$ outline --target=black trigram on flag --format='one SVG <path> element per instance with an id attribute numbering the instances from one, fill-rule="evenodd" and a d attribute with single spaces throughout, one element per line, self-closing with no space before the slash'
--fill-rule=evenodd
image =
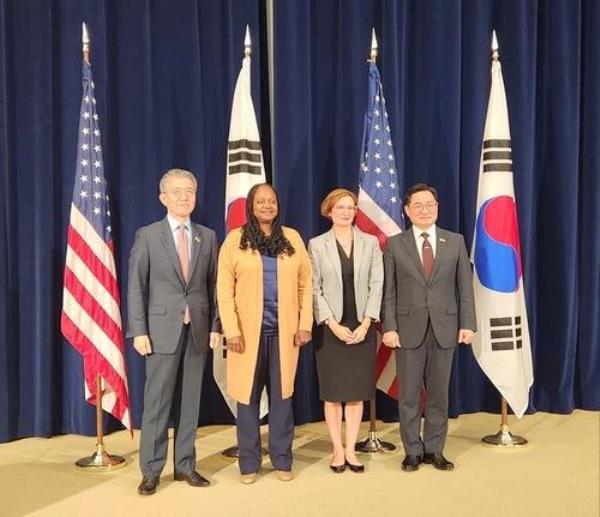
<path id="1" fill-rule="evenodd" d="M 245 139 L 233 141 L 228 141 L 228 175 L 243 173 L 258 175 L 262 175 L 262 159 L 261 146 L 259 141 L 253 141 Z"/>
<path id="2" fill-rule="evenodd" d="M 483 172 L 512 172 L 513 170 L 511 144 L 511 140 L 501 139 L 489 139 L 484 141 L 483 145 L 484 149 L 483 154 Z"/>
<path id="3" fill-rule="evenodd" d="M 522 333 L 521 316 L 512 317 L 490 318 L 490 338 L 492 351 L 501 351 L 518 349 L 522 349 Z"/>

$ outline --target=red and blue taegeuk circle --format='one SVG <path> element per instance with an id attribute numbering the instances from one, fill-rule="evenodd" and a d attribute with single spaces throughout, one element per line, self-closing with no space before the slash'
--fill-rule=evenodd
<path id="1" fill-rule="evenodd" d="M 509 196 L 499 196 L 488 199 L 481 207 L 476 222 L 476 243 L 474 255 L 474 263 L 477 274 L 482 285 L 491 290 L 507 293 L 518 291 L 522 271 L 521 255 L 516 206 L 514 200 Z"/>

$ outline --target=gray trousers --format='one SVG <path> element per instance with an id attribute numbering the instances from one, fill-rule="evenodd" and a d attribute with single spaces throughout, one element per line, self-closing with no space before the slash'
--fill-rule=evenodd
<path id="1" fill-rule="evenodd" d="M 146 357 L 146 379 L 144 393 L 144 406 L 141 429 L 140 452 L 140 468 L 144 476 L 151 478 L 159 476 L 165 464 L 167 455 L 169 416 L 173 415 L 175 423 L 174 454 L 174 468 L 177 473 L 189 474 L 195 470 L 195 442 L 198 423 L 202 382 L 207 352 L 197 353 L 192 345 L 192 334 L 190 325 L 183 325 L 180 338 L 174 354 L 160 354 L 154 353 Z"/>
<path id="2" fill-rule="evenodd" d="M 446 349 L 439 346 L 429 321 L 423 343 L 415 349 L 401 348 L 396 350 L 396 364 L 399 387 L 399 398 L 398 402 L 399 412 L 400 433 L 406 455 L 421 456 L 424 452 L 431 453 L 443 452 L 448 426 L 448 393 L 453 354 L 456 347 Z M 423 383 L 427 391 L 423 439 L 421 439 L 421 419 L 420 396 Z"/>
<path id="3" fill-rule="evenodd" d="M 279 354 L 279 343 L 277 334 L 261 334 L 259 349 L 252 392 L 249 404 L 238 403 L 236 427 L 239 450 L 239 465 L 241 474 L 247 474 L 257 472 L 260 468 L 262 461 L 259 412 L 261 392 L 266 384 L 268 388 L 269 398 L 269 454 L 273 467 L 277 470 L 290 471 L 292 466 L 292 445 L 294 430 L 294 423 L 292 403 L 292 398 L 282 399 L 280 359 Z"/>

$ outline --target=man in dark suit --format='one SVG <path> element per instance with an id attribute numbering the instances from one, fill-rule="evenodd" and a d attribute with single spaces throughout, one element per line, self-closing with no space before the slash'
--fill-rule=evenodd
<path id="1" fill-rule="evenodd" d="M 444 230 L 435 225 L 438 215 L 438 194 L 434 187 L 421 183 L 413 186 L 405 194 L 404 209 L 412 224 L 412 228 L 388 239 L 384 254 L 385 286 L 382 312 L 384 345 L 396 349 L 397 376 L 399 384 L 399 410 L 400 432 L 406 455 L 401 465 L 404 471 L 416 471 L 421 463 L 428 463 L 441 470 L 451 470 L 455 466 L 442 455 L 448 428 L 448 391 L 453 354 L 457 343 L 471 344 L 476 326 L 471 267 L 462 235 Z M 423 438 L 420 433 L 421 421 L 420 394 L 423 382 L 427 391 Z"/>
<path id="2" fill-rule="evenodd" d="M 208 346 L 216 347 L 220 338 L 215 303 L 217 244 L 215 232 L 189 220 L 196 203 L 197 180 L 188 170 L 171 169 L 160 180 L 160 200 L 167 210 L 167 215 L 163 220 L 138 229 L 129 259 L 128 296 L 128 337 L 132 337 L 135 350 L 146 358 L 146 377 L 140 446 L 140 467 L 144 478 L 137 489 L 140 495 L 154 494 L 167 456 L 168 424 L 171 413 L 175 419 L 174 462 L 175 479 L 196 487 L 207 486 L 211 483 L 195 471 L 195 444 L 203 375 Z M 172 407 L 175 399 L 179 400 L 179 407 Z"/>

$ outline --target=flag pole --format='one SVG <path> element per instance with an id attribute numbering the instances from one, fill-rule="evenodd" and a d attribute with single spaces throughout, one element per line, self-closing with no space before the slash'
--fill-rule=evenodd
<path id="1" fill-rule="evenodd" d="M 508 421 L 508 406 L 505 398 L 501 396 L 501 421 L 500 430 L 496 434 L 484 436 L 481 441 L 487 445 L 505 447 L 518 447 L 526 445 L 528 443 L 527 439 L 520 436 L 514 435 L 510 432 Z"/>
<path id="2" fill-rule="evenodd" d="M 496 434 L 484 436 L 481 441 L 487 445 L 503 447 L 518 447 L 526 445 L 529 442 L 524 438 L 520 436 L 514 435 L 510 432 L 508 421 L 508 405 L 504 396 L 501 396 L 501 421 L 500 430 Z M 491 48 L 492 54 L 492 62 L 499 61 L 499 48 L 495 29 L 492 36 L 492 44 Z"/>
<path id="3" fill-rule="evenodd" d="M 370 422 L 368 436 L 363 440 L 356 443 L 355 450 L 361 452 L 373 453 L 380 452 L 389 452 L 395 450 L 396 448 L 393 444 L 379 439 L 376 422 L 376 403 L 375 398 L 369 400 L 369 418 Z M 375 30 L 373 27 L 372 32 L 372 40 L 371 44 L 370 57 L 368 61 L 375 63 L 378 55 L 378 45 Z"/>
<path id="4" fill-rule="evenodd" d="M 246 25 L 246 29 L 244 41 L 244 58 L 248 58 L 251 57 L 252 51 L 251 37 L 250 34 L 249 25 Z M 229 458 L 239 458 L 239 445 L 234 445 L 222 451 L 222 456 Z M 263 456 L 267 456 L 268 452 L 264 447 L 261 450 Z"/>
<path id="5" fill-rule="evenodd" d="M 103 422 L 102 391 L 102 378 L 100 374 L 96 374 L 96 442 L 96 450 L 91 456 L 83 457 L 76 461 L 75 466 L 83 471 L 92 472 L 114 470 L 125 466 L 125 458 L 117 455 L 112 455 L 107 452 L 104 443 Z M 86 24 L 82 22 L 82 49 L 83 59 L 86 64 L 91 64 L 90 56 L 91 44 Z"/>

